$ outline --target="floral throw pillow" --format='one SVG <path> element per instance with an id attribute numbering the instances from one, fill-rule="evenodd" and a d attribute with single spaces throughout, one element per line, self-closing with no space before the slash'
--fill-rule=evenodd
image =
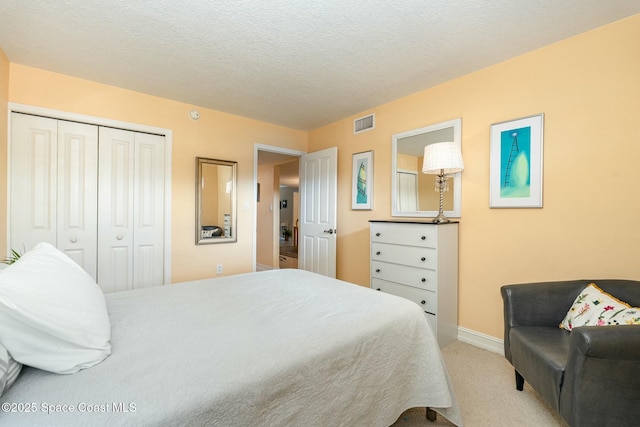
<path id="1" fill-rule="evenodd" d="M 600 289 L 594 283 L 590 283 L 576 298 L 573 304 L 559 327 L 571 331 L 573 328 L 583 326 L 598 326 L 619 325 L 640 324 L 640 308 L 632 307 Z"/>

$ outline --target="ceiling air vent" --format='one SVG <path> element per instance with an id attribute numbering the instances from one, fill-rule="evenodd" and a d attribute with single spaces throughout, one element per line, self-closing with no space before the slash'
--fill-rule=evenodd
<path id="1" fill-rule="evenodd" d="M 360 118 L 354 120 L 354 134 L 356 134 L 370 130 L 375 128 L 375 113 L 370 115 Z"/>

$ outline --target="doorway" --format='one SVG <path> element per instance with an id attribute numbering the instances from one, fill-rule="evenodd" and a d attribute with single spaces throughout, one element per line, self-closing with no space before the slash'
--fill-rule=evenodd
<path id="1" fill-rule="evenodd" d="M 300 207 L 295 210 L 299 213 L 298 268 L 332 277 L 336 277 L 337 201 L 337 147 L 332 147 L 310 153 L 306 153 L 277 147 L 254 144 L 254 196 L 256 201 L 254 207 L 254 228 L 253 263 L 255 272 L 264 265 L 266 269 L 279 268 L 279 261 L 281 224 L 279 220 L 279 213 L 273 214 L 280 209 L 280 168 L 264 168 L 260 171 L 257 159 L 274 154 L 297 157 L 299 161 L 299 183 Z M 258 265 L 257 258 L 259 252 L 265 264 Z M 265 245 L 258 250 L 257 244 Z M 261 189 L 265 183 L 265 192 Z M 257 224 L 260 217 L 260 226 Z"/>
<path id="2" fill-rule="evenodd" d="M 305 153 L 270 146 L 256 145 L 255 154 L 254 180 L 256 184 L 256 215 L 255 222 L 256 226 L 254 260 L 255 271 L 283 268 L 298 268 L 298 225 L 300 212 L 299 201 L 299 157 Z"/>
<path id="3" fill-rule="evenodd" d="M 299 204 L 299 157 L 290 157 L 286 162 L 275 166 L 274 176 L 278 178 L 278 190 L 280 199 L 279 204 L 279 215 L 275 214 L 274 216 L 279 217 L 280 231 L 278 238 L 279 240 L 279 259 L 278 264 L 279 268 L 298 268 L 298 238 L 300 209 Z"/>

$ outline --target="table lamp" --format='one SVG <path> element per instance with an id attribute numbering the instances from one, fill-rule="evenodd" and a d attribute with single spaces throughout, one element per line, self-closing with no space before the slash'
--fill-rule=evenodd
<path id="1" fill-rule="evenodd" d="M 433 174 L 437 175 L 436 182 L 436 190 L 439 190 L 439 213 L 437 217 L 433 219 L 433 223 L 447 223 L 451 221 L 443 214 L 443 194 L 447 187 L 447 183 L 448 175 L 462 171 L 464 168 L 460 145 L 454 142 L 440 142 L 427 145 L 424 151 L 424 156 L 422 172 L 426 174 Z"/>

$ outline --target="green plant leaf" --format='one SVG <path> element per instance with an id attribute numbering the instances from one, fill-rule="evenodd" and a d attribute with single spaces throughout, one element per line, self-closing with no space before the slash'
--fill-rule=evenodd
<path id="1" fill-rule="evenodd" d="M 1 262 L 5 264 L 10 265 L 16 262 L 22 255 L 23 254 L 19 252 L 14 249 L 11 249 L 11 253 L 1 261 Z"/>

